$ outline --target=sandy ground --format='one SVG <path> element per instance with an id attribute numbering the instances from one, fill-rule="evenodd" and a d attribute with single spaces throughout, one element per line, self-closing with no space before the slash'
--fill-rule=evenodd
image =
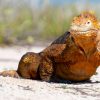
<path id="1" fill-rule="evenodd" d="M 19 79 L 8 77 L 4 77 L 0 76 L 0 100 L 92 100 L 100 100 L 100 68 L 98 68 L 97 72 L 98 74 L 93 76 L 91 79 L 91 83 L 86 82 L 84 83 L 75 83 L 71 84 L 55 83 L 51 83 L 43 82 L 32 80 L 23 79 Z M 18 64 L 19 60 L 24 53 L 31 51 L 37 52 L 41 51 L 44 47 L 22 47 L 8 47 L 4 48 L 0 48 L 0 71 L 5 70 L 13 69 L 17 69 Z"/>

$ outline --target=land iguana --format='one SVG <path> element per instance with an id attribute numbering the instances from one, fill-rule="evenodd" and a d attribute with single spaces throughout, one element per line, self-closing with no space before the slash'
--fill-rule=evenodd
<path id="1" fill-rule="evenodd" d="M 1 72 L 0 75 L 7 76 L 18 77 L 20 76 L 24 78 L 35 79 L 39 79 L 45 81 L 50 81 L 53 79 L 59 79 L 73 81 L 79 82 L 77 81 L 82 81 L 90 79 L 91 76 L 95 74 L 96 70 L 100 64 L 100 54 L 98 44 L 100 44 L 99 41 L 98 34 L 100 34 L 99 28 L 100 28 L 99 22 L 95 16 L 95 15 L 89 12 L 83 12 L 83 13 L 73 18 L 69 31 L 68 31 L 57 39 L 49 46 L 41 52 L 39 53 L 37 53 L 29 52 L 24 55 L 19 62 L 18 68 L 17 71 L 12 70 L 8 71 Z"/>

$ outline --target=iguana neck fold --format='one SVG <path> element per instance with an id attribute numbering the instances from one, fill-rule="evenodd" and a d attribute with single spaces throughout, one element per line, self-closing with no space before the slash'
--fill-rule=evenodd
<path id="1" fill-rule="evenodd" d="M 85 32 L 84 34 L 80 32 L 72 30 L 70 30 L 70 33 L 77 47 L 81 49 L 81 51 L 83 51 L 87 57 L 88 56 L 89 56 L 96 51 L 96 49 L 97 45 L 96 47 L 97 43 L 96 39 L 97 37 L 97 30 L 93 30 Z"/>

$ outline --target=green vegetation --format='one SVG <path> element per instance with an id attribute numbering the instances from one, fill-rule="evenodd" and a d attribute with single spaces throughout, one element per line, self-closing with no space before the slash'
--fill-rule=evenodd
<path id="1" fill-rule="evenodd" d="M 47 6 L 43 9 L 37 9 L 39 10 L 33 9 L 30 6 L 26 5 L 22 6 L 24 7 L 13 8 L 9 6 L 7 7 L 0 8 L 0 44 L 14 44 L 18 45 L 23 44 L 33 44 L 40 41 L 44 41 L 51 40 L 58 37 L 58 36 L 62 34 L 66 31 L 68 30 L 71 21 L 73 16 L 77 15 L 79 12 L 76 6 L 72 4 L 73 5 L 66 5 L 62 7 L 56 6 L 57 7 L 51 6 Z"/>
<path id="2" fill-rule="evenodd" d="M 72 7 L 75 7 L 76 8 L 73 4 L 70 8 L 69 10 L 68 7 L 70 6 L 65 7 L 67 6 L 63 7 L 59 8 L 61 7 L 58 7 L 54 8 L 56 7 L 52 8 L 48 7 L 47 10 L 45 10 L 42 14 L 40 20 L 42 17 L 42 21 L 44 21 L 45 22 L 44 27 L 44 29 L 42 33 L 43 37 L 48 38 L 46 39 L 51 38 L 53 38 L 54 36 L 54 38 L 59 35 L 64 33 L 64 32 L 68 30 L 69 27 L 73 16 L 77 14 L 79 12 L 77 10 Z M 71 13 L 73 12 L 73 8 L 74 10 L 75 13 Z"/>

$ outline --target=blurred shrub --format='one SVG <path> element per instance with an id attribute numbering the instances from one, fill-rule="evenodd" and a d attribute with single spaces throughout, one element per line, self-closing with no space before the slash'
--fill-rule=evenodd
<path id="1" fill-rule="evenodd" d="M 42 32 L 42 37 L 44 37 L 46 39 L 51 39 L 56 37 L 62 34 L 66 31 L 68 31 L 68 30 L 70 26 L 71 21 L 73 16 L 77 14 L 78 12 L 74 5 L 68 6 L 69 5 L 62 7 L 50 7 L 52 8 L 48 7 L 47 6 L 46 10 L 44 10 L 40 16 L 40 21 L 43 22 L 44 22 L 42 26 L 45 26 L 42 28 L 44 28 Z M 74 11 L 76 13 L 73 13 L 73 9 Z"/>
<path id="2" fill-rule="evenodd" d="M 69 29 L 70 24 L 73 16 L 77 15 L 79 11 L 78 10 L 76 5 L 74 4 L 62 6 L 55 6 L 49 5 L 45 7 L 41 7 L 38 9 L 37 10 L 30 6 L 31 5 L 24 4 L 23 6 L 13 7 L 8 5 L 0 7 L 0 44 L 19 44 L 17 45 L 24 44 L 33 44 L 37 42 L 44 41 L 51 40 L 58 37 L 58 36 L 62 34 Z"/>

